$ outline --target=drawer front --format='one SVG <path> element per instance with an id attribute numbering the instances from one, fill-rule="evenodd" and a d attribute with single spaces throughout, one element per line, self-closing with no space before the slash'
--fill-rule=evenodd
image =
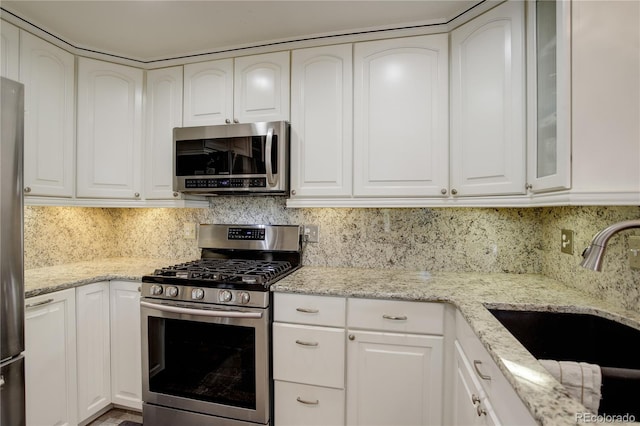
<path id="1" fill-rule="evenodd" d="M 347 323 L 349 328 L 356 328 L 398 332 L 442 335 L 444 330 L 444 304 L 434 303 L 399 301 L 367 299 L 348 299 L 348 308 Z"/>
<path id="2" fill-rule="evenodd" d="M 275 381 L 274 410 L 275 424 L 279 426 L 341 426 L 345 424 L 345 391 L 341 390 L 279 381 Z"/>
<path id="3" fill-rule="evenodd" d="M 329 328 L 281 323 L 273 323 L 273 369 L 274 379 L 307 384 L 344 389 L 345 343 L 345 329 Z"/>
<path id="4" fill-rule="evenodd" d="M 305 295 L 285 293 L 274 293 L 274 320 L 277 322 L 285 322 L 301 324 L 330 326 L 333 327 L 345 327 L 345 322 L 346 302 L 345 298 L 339 297 L 321 296 Z"/>

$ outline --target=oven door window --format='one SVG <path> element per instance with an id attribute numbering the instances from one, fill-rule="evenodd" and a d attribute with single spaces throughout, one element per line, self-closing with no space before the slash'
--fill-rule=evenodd
<path id="1" fill-rule="evenodd" d="M 256 343 L 255 328 L 155 317 L 148 317 L 149 351 L 149 388 L 151 392 L 170 395 L 250 409 L 256 409 Z"/>
<path id="2" fill-rule="evenodd" d="M 267 136 L 250 136 L 226 138 L 176 141 L 176 176 L 192 176 L 247 175 L 266 174 L 267 162 L 265 157 L 267 152 L 266 141 Z M 271 155 L 272 173 L 278 173 L 278 135 L 273 135 Z"/>

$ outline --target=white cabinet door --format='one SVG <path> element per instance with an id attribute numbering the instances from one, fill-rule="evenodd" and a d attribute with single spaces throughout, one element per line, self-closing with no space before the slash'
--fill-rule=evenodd
<path id="1" fill-rule="evenodd" d="M 15 26 L 4 21 L 2 21 L 0 27 L 0 74 L 1 76 L 12 80 L 19 81 L 19 62 L 20 30 Z"/>
<path id="2" fill-rule="evenodd" d="M 104 281 L 82 286 L 76 288 L 77 347 L 78 413 L 79 421 L 85 420 L 111 403 L 110 345 L 109 308 L 109 281 Z"/>
<path id="3" fill-rule="evenodd" d="M 110 285 L 111 333 L 111 373 L 112 403 L 138 410 L 142 408 L 141 336 L 139 299 L 140 300 L 139 282 L 111 281 Z"/>
<path id="4" fill-rule="evenodd" d="M 571 184 L 571 38 L 571 2 L 567 1 L 548 2 L 544 1 L 532 1 L 527 3 L 528 32 L 527 36 L 528 84 L 528 182 L 532 192 L 542 192 L 551 190 L 568 189 Z"/>
<path id="5" fill-rule="evenodd" d="M 230 123 L 233 118 L 233 59 L 228 59 L 184 65 L 184 100 L 183 123 L 184 127 L 211 125 Z"/>
<path id="6" fill-rule="evenodd" d="M 352 194 L 352 67 L 352 44 L 296 50 L 292 52 L 291 99 L 291 181 L 292 197 L 346 197 Z"/>
<path id="7" fill-rule="evenodd" d="M 80 57 L 78 61 L 77 164 L 77 197 L 136 199 L 140 197 L 141 189 L 142 103 L 143 73 L 141 69 Z"/>
<path id="8" fill-rule="evenodd" d="M 526 136 L 524 28 L 524 2 L 513 1 L 504 3 L 451 32 L 451 62 L 452 70 L 451 93 L 451 195 L 465 196 L 525 194 L 526 160 Z"/>
<path id="9" fill-rule="evenodd" d="M 441 191 L 448 187 L 448 36 L 443 34 L 359 43 L 354 44 L 354 196 L 414 197 L 427 196 L 442 196 Z"/>
<path id="10" fill-rule="evenodd" d="M 345 393 L 344 389 L 337 389 L 280 381 L 276 381 L 274 385 L 275 398 L 274 403 L 274 424 L 281 426 L 341 426 L 345 424 L 344 409 Z"/>
<path id="11" fill-rule="evenodd" d="M 68 290 L 47 294 L 26 299 L 25 322 L 25 351 L 26 425 L 31 426 L 55 425 L 60 426 L 77 426 L 76 336 L 76 320 L 75 289 Z"/>
<path id="12" fill-rule="evenodd" d="M 73 55 L 24 31 L 21 31 L 20 64 L 20 79 L 25 85 L 24 148 L 24 182 L 26 195 L 65 197 L 73 197 L 75 98 L 75 60 Z"/>
<path id="13" fill-rule="evenodd" d="M 235 58 L 234 63 L 234 121 L 245 123 L 252 122 L 289 120 L 290 66 L 289 51 L 272 53 Z"/>
<path id="14" fill-rule="evenodd" d="M 347 348 L 347 406 L 346 410 L 347 424 L 367 426 L 384 425 L 406 426 L 427 425 L 440 425 L 442 421 L 443 366 L 443 337 L 433 336 L 357 331 L 349 330 Z"/>
<path id="15" fill-rule="evenodd" d="M 145 112 L 146 118 L 146 126 L 144 156 L 144 198 L 149 199 L 180 199 L 180 194 L 173 191 L 173 127 L 182 127 L 183 87 L 183 67 L 172 67 L 147 71 Z"/>

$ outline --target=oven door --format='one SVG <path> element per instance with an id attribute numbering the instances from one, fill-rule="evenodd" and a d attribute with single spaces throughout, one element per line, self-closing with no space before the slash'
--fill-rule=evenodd
<path id="1" fill-rule="evenodd" d="M 227 309 L 199 304 L 182 304 L 178 306 L 164 304 L 148 299 L 142 299 L 141 305 L 143 388 L 143 399 L 146 403 L 193 412 L 264 424 L 268 423 L 270 410 L 269 351 L 269 309 Z"/>

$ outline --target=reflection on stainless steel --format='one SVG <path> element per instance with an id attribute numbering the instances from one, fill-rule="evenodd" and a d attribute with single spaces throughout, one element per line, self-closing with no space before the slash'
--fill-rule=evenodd
<path id="1" fill-rule="evenodd" d="M 589 246 L 584 251 L 582 255 L 584 258 L 580 265 L 585 268 L 597 271 L 601 271 L 605 251 L 608 241 L 612 236 L 621 231 L 633 228 L 640 228 L 640 219 L 636 219 L 634 220 L 624 221 L 616 223 L 604 229 L 595 235 Z"/>
<path id="2" fill-rule="evenodd" d="M 23 243 L 23 134 L 24 88 L 22 84 L 3 78 L 1 84 L 0 194 L 0 257 L 1 283 L 0 306 L 1 315 L 0 322 L 0 379 L 2 383 L 0 387 L 0 425 L 25 425 L 24 362 L 24 318 Z"/>

